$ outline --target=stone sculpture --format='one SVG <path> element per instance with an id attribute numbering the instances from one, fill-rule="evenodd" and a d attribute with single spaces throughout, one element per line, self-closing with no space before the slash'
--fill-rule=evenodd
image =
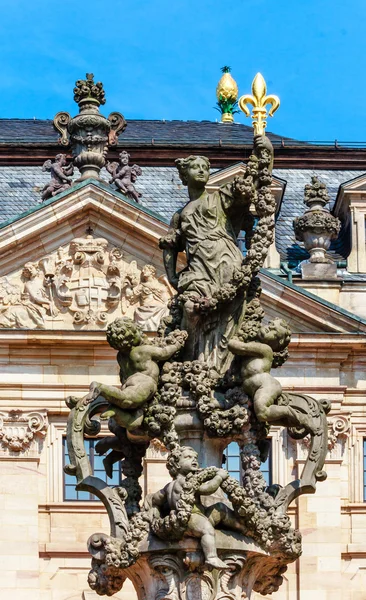
<path id="1" fill-rule="evenodd" d="M 138 177 L 142 174 L 141 168 L 137 165 L 129 166 L 129 160 L 130 156 L 126 151 L 122 151 L 119 155 L 119 162 L 107 163 L 106 166 L 107 171 L 113 176 L 108 183 L 115 184 L 116 188 L 128 197 L 138 202 L 142 194 L 136 190 L 134 183 Z"/>
<path id="2" fill-rule="evenodd" d="M 75 85 L 74 92 L 74 99 L 79 107 L 79 114 L 73 118 L 66 112 L 58 112 L 54 118 L 54 127 L 60 134 L 59 143 L 66 147 L 71 145 L 74 166 L 78 168 L 81 174 L 79 181 L 83 181 L 89 178 L 99 179 L 100 170 L 104 167 L 106 162 L 105 157 L 109 146 L 115 146 L 118 140 L 118 136 L 126 127 L 126 121 L 120 113 L 112 112 L 107 119 L 99 113 L 99 106 L 106 103 L 105 93 L 101 82 L 94 82 L 94 74 L 87 73 L 85 80 L 78 80 Z"/>
<path id="3" fill-rule="evenodd" d="M 102 500 L 110 516 L 111 535 L 96 533 L 88 541 L 92 564 L 88 585 L 100 595 L 117 593 L 127 576 L 133 581 L 139 600 L 206 598 L 232 600 L 249 599 L 252 589 L 264 595 L 277 591 L 287 566 L 301 554 L 301 534 L 293 528 L 286 512 L 290 502 L 303 493 L 315 492 L 316 483 L 327 477 L 322 469 L 327 448 L 329 401 L 319 401 L 305 395 L 285 393 L 269 371 L 286 360 L 290 333 L 287 323 L 279 319 L 263 326 L 264 312 L 260 304 L 260 282 L 258 275 L 273 237 L 275 203 L 271 193 L 272 146 L 262 134 L 254 138 L 254 150 L 243 176 L 211 195 L 204 191 L 210 165 L 205 157 L 188 157 L 177 162 L 183 182 L 187 183 L 191 201 L 174 216 L 167 236 L 161 240 L 168 278 L 178 293 L 170 301 L 169 315 L 163 319 L 156 339 L 145 341 L 139 327 L 131 321 L 118 321 L 109 327 L 108 340 L 118 352 L 122 389 L 94 382 L 84 398 L 69 397 L 68 445 L 70 462 L 64 469 L 76 477 L 78 490 L 90 490 Z M 282 487 L 276 484 L 268 487 L 260 471 L 269 424 L 283 424 L 294 439 L 309 437 L 308 452 L 300 478 Z M 141 503 L 140 477 L 143 457 L 151 439 L 157 438 L 168 451 L 167 464 L 173 481 Z M 103 464 L 109 474 L 118 460 L 124 476 L 119 486 L 111 488 L 93 474 L 84 448 L 84 434 L 98 435 L 101 418 L 109 418 L 108 426 L 112 435 L 99 441 L 95 449 L 101 454 L 108 452 Z M 222 469 L 222 452 L 231 441 L 237 441 L 241 447 L 242 485 Z M 243 257 L 236 243 L 239 230 L 244 230 L 247 255 Z M 177 252 L 186 251 L 187 267 L 176 273 Z"/>
<path id="4" fill-rule="evenodd" d="M 120 249 L 109 245 L 105 238 L 98 238 L 90 234 L 83 237 L 75 238 L 66 246 L 34 263 L 27 263 L 21 271 L 0 280 L 0 327 L 37 328 L 47 329 L 60 328 L 76 329 L 85 328 L 104 328 L 116 318 L 124 316 L 134 319 L 144 331 L 157 331 L 161 320 L 168 312 L 168 303 L 172 293 L 161 277 L 157 277 L 156 269 L 151 265 L 144 265 L 139 269 L 136 262 L 125 260 Z"/>
<path id="5" fill-rule="evenodd" d="M 181 324 L 189 333 L 185 356 L 188 360 L 204 358 L 221 373 L 227 369 L 231 357 L 227 355 L 227 340 L 235 333 L 241 322 L 245 290 L 250 284 L 252 273 L 257 272 L 262 263 L 260 253 L 255 251 L 255 245 L 244 260 L 236 240 L 241 230 L 245 230 L 248 248 L 251 236 L 259 238 L 251 241 L 264 253 L 274 226 L 270 217 L 274 208 L 274 201 L 269 187 L 270 179 L 269 168 L 272 162 L 272 147 L 268 139 L 263 136 L 257 136 L 254 141 L 254 152 L 248 164 L 246 173 L 212 194 L 206 192 L 205 187 L 208 180 L 210 169 L 209 161 L 205 158 L 192 156 L 176 161 L 179 173 L 183 183 L 188 186 L 190 202 L 173 216 L 168 235 L 159 242 L 164 251 L 164 260 L 169 281 L 179 294 L 177 300 L 182 311 Z M 257 198 L 257 208 L 262 219 L 260 224 L 266 235 L 259 236 L 252 230 L 253 222 L 250 207 L 252 199 Z M 181 250 L 186 252 L 188 266 L 180 273 L 176 272 L 177 255 Z"/>
<path id="6" fill-rule="evenodd" d="M 107 339 L 110 345 L 118 351 L 117 359 L 120 369 L 122 389 L 92 381 L 88 398 L 89 402 L 100 396 L 106 399 L 112 406 L 101 415 L 101 419 L 108 419 L 113 417 L 117 424 L 130 431 L 140 426 L 143 420 L 143 412 L 142 408 L 154 395 L 157 391 L 159 372 L 158 362 L 166 361 L 183 347 L 187 336 L 186 332 L 176 331 L 172 332 L 169 337 L 162 340 L 162 345 L 153 344 L 146 338 L 138 325 L 126 318 L 114 321 L 107 329 Z"/>
<path id="7" fill-rule="evenodd" d="M 142 326 L 145 331 L 157 331 L 161 320 L 169 314 L 168 305 L 171 293 L 163 278 L 158 279 L 156 275 L 156 268 L 152 265 L 145 265 L 142 269 L 140 274 L 132 273 L 127 275 L 128 282 L 125 291 L 126 299 L 129 305 L 133 305 L 138 304 L 134 311 L 134 321 Z"/>
<path id="8" fill-rule="evenodd" d="M 305 186 L 304 203 L 308 208 L 302 216 L 296 217 L 293 223 L 296 239 L 303 242 L 306 250 L 310 253 L 309 263 L 302 264 L 302 273 L 304 277 L 312 275 L 319 278 L 323 276 L 330 277 L 336 277 L 336 266 L 326 252 L 329 248 L 332 240 L 336 240 L 340 231 L 341 225 L 340 220 L 332 215 L 325 207 L 330 200 L 326 185 L 320 181 L 316 176 L 312 176 L 312 183 Z"/>
<path id="9" fill-rule="evenodd" d="M 67 165 L 66 154 L 57 154 L 54 162 L 48 160 L 43 164 L 42 171 L 48 171 L 51 175 L 51 181 L 45 185 L 42 191 L 42 202 L 70 188 L 72 184 L 72 176 L 74 172 L 74 168 L 72 164 Z"/>
<path id="10" fill-rule="evenodd" d="M 226 470 L 213 467 L 208 467 L 199 473 L 200 486 L 194 490 L 194 507 L 190 514 L 185 533 L 188 536 L 199 538 L 204 556 L 205 564 L 211 567 L 219 569 L 227 569 L 227 564 L 218 558 L 215 540 L 215 528 L 221 523 L 231 530 L 247 533 L 245 524 L 240 522 L 233 510 L 223 503 L 216 503 L 206 509 L 201 502 L 201 496 L 209 496 L 216 493 L 223 482 L 228 479 L 229 474 Z M 167 466 L 169 473 L 174 480 L 167 484 L 165 488 L 145 498 L 144 509 L 153 512 L 155 508 L 160 509 L 167 505 L 170 512 L 169 517 L 172 521 L 172 514 L 176 513 L 186 483 L 193 475 L 199 471 L 198 454 L 190 447 L 181 446 L 171 452 L 168 459 Z M 154 530 L 156 534 L 158 529 L 155 523 Z M 154 513 L 150 520 L 154 521 Z"/>

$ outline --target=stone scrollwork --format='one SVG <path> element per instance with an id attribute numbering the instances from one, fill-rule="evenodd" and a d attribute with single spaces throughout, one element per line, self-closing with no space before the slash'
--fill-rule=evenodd
<path id="1" fill-rule="evenodd" d="M 105 328 L 117 316 L 130 316 L 146 331 L 156 331 L 162 318 L 168 314 L 168 303 L 172 292 L 163 277 L 158 277 L 154 265 L 144 265 L 139 269 L 135 261 L 127 262 L 119 248 L 109 246 L 107 239 L 88 236 L 73 239 L 69 244 L 35 263 L 26 263 L 20 272 L 0 279 L 0 327 L 55 329 Z"/>
<path id="2" fill-rule="evenodd" d="M 134 275 L 133 269 L 122 277 L 117 255 L 104 276 L 114 278 L 114 289 L 124 291 L 124 312 L 134 309 L 133 319 L 125 314 L 107 326 L 107 341 L 117 352 L 121 386 L 117 387 L 94 381 L 83 398 L 69 398 L 68 443 L 70 462 L 66 471 L 76 477 L 76 489 L 92 491 L 103 501 L 110 519 L 110 534 L 97 533 L 88 540 L 92 561 L 88 585 L 99 594 L 112 595 L 120 589 L 126 576 L 133 582 L 140 600 L 243 600 L 254 590 L 264 595 L 278 590 L 288 565 L 301 555 L 301 534 L 292 525 L 287 512 L 288 505 L 301 494 L 315 492 L 316 484 L 327 477 L 323 469 L 327 450 L 329 401 L 320 401 L 303 394 L 285 393 L 272 372 L 286 361 L 291 334 L 288 323 L 279 317 L 267 323 L 260 301 L 261 287 L 258 275 L 273 237 L 275 203 L 271 193 L 272 145 L 266 137 L 258 134 L 244 175 L 212 194 L 205 189 L 210 167 L 207 158 L 190 156 L 177 162 L 182 181 L 188 186 L 190 202 L 174 215 L 169 232 L 160 242 L 170 285 L 178 292 L 169 300 L 169 311 L 164 312 L 165 291 L 151 266 Z M 275 483 L 267 485 L 260 468 L 268 453 L 267 437 L 270 425 L 283 426 L 294 439 L 309 439 L 307 456 L 300 478 L 282 487 Z M 144 457 L 151 441 L 167 449 L 167 468 L 172 481 L 143 499 L 139 481 Z M 112 436 L 97 441 L 96 452 L 103 455 L 106 474 L 110 477 L 115 463 L 121 462 L 122 484 L 112 489 L 93 475 L 84 446 L 84 435 L 94 436 L 100 431 L 100 421 L 107 421 Z M 222 467 L 223 451 L 233 441 L 240 445 L 241 483 Z M 71 265 L 102 264 L 103 251 L 92 253 L 76 240 Z M 144 335 L 139 319 L 152 324 L 160 316 L 158 335 L 152 339 Z M 79 284 L 69 287 L 68 279 L 64 285 L 64 303 L 70 307 Z M 238 232 L 245 231 L 247 253 L 244 258 L 237 244 Z M 177 273 L 177 254 L 186 251 L 187 267 Z M 335 423 L 333 432 L 343 431 L 341 424 Z M 92 246 L 103 242 L 88 240 Z"/>
<path id="3" fill-rule="evenodd" d="M 48 427 L 47 413 L 38 411 L 28 412 L 23 412 L 19 410 L 14 410 L 6 413 L 0 411 L 0 444 L 3 450 L 7 450 L 18 453 L 29 449 L 33 441 L 37 439 L 42 439 L 45 437 Z"/>
<path id="4" fill-rule="evenodd" d="M 347 438 L 350 434 L 351 427 L 349 415 L 335 415 L 328 418 L 329 431 L 328 432 L 328 449 L 332 452 L 338 440 Z"/>

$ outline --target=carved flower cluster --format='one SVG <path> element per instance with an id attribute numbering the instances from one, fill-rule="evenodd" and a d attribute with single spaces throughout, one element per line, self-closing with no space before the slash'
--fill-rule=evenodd
<path id="1" fill-rule="evenodd" d="M 197 406 L 197 410 L 206 430 L 210 436 L 224 437 L 230 434 L 240 433 L 249 421 L 247 402 L 247 397 L 239 387 L 231 389 L 226 392 L 221 405 L 213 395 L 216 379 L 212 377 L 208 365 L 199 361 L 188 362 L 183 363 L 183 388 L 188 389 L 192 397 L 196 400 Z"/>
<path id="2" fill-rule="evenodd" d="M 104 105 L 106 101 L 105 97 L 105 93 L 101 82 L 94 83 L 94 76 L 91 74 L 87 74 L 87 80 L 77 80 L 75 84 L 74 93 L 74 99 L 77 104 L 82 100 L 89 98 L 93 98 L 99 102 L 99 104 Z"/>
<path id="3" fill-rule="evenodd" d="M 240 290 L 247 289 L 250 284 L 252 276 L 251 271 L 249 266 L 244 264 L 241 267 L 234 270 L 232 278 L 230 282 L 224 284 L 218 289 L 214 291 L 212 297 L 199 296 L 192 294 L 179 294 L 179 302 L 183 304 L 189 300 L 194 303 L 194 308 L 196 312 L 203 314 L 207 314 L 219 309 L 224 304 L 226 304 L 234 300 Z"/>
<path id="4" fill-rule="evenodd" d="M 329 202 L 330 198 L 327 189 L 326 185 L 322 182 L 314 175 L 311 179 L 311 184 L 306 184 L 304 190 L 304 202 L 307 206 L 311 207 L 314 205 L 321 206 L 325 206 Z"/>
<path id="5" fill-rule="evenodd" d="M 167 433 L 172 432 L 173 425 L 176 412 L 176 405 L 181 393 L 181 386 L 182 379 L 181 375 L 182 363 L 174 362 L 166 362 L 163 367 L 160 379 L 160 387 L 159 391 L 145 409 L 144 423 L 148 430 L 149 435 L 153 437 L 166 436 Z M 171 444 L 172 440 L 169 438 L 167 444 Z"/>
<path id="6" fill-rule="evenodd" d="M 121 574 L 121 569 L 125 569 L 134 564 L 140 556 L 138 545 L 146 535 L 149 529 L 149 523 L 140 512 L 129 520 L 129 530 L 124 539 L 115 538 L 101 534 L 95 534 L 100 538 L 93 544 L 97 544 L 102 558 L 98 559 L 92 558 L 92 568 L 88 576 L 88 582 L 90 587 L 99 595 L 106 595 L 110 596 L 116 593 L 121 589 L 125 579 Z"/>
<path id="7" fill-rule="evenodd" d="M 247 444 L 242 449 L 241 453 L 243 472 L 243 487 L 234 479 L 230 477 L 222 483 L 221 487 L 232 503 L 235 511 L 239 514 L 248 528 L 248 535 L 257 541 L 267 551 L 284 553 L 288 559 L 294 560 L 301 554 L 301 537 L 299 532 L 291 528 L 289 516 L 276 514 L 273 497 L 266 492 L 266 483 L 260 470 L 259 450 L 255 444 Z"/>
<path id="8" fill-rule="evenodd" d="M 245 342 L 252 341 L 256 338 L 259 329 L 261 325 L 262 320 L 264 316 L 264 311 L 260 303 L 259 298 L 253 298 L 247 305 L 244 318 L 240 328 L 236 335 Z"/>
<path id="9" fill-rule="evenodd" d="M 267 255 L 268 248 L 272 244 L 274 236 L 274 221 L 273 217 L 276 206 L 275 199 L 272 193 L 271 188 L 272 177 L 269 169 L 271 161 L 271 157 L 270 152 L 266 149 L 261 149 L 258 161 L 258 189 L 253 198 L 255 209 L 259 219 L 256 227 L 253 232 L 249 232 L 246 237 L 247 254 L 244 260 L 244 264 L 249 266 L 252 274 L 255 275 L 261 268 Z"/>
<path id="10" fill-rule="evenodd" d="M 310 210 L 300 217 L 295 218 L 294 223 L 294 228 L 297 241 L 303 241 L 303 232 L 317 230 L 326 233 L 331 236 L 331 239 L 335 239 L 338 235 L 341 227 L 341 223 L 339 219 L 328 212 L 323 210 Z"/>

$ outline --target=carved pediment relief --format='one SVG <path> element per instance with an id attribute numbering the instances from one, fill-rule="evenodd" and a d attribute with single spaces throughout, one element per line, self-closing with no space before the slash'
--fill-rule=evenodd
<path id="1" fill-rule="evenodd" d="M 145 331 L 156 331 L 161 320 L 168 312 L 167 304 L 173 292 L 164 276 L 158 276 L 153 265 L 146 264 L 139 268 L 136 261 L 125 257 L 121 249 L 110 244 L 106 238 L 87 236 L 75 238 L 68 244 L 35 262 L 27 262 L 19 271 L 0 279 L 0 328 L 59 329 L 103 329 L 117 317 L 128 316 L 140 324 Z"/>

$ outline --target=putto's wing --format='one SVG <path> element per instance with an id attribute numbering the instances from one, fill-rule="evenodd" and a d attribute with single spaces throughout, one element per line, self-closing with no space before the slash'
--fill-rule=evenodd
<path id="1" fill-rule="evenodd" d="M 52 165 L 52 161 L 49 159 L 45 161 L 42 167 L 42 170 L 43 172 L 48 171 L 48 173 L 51 169 Z"/>

